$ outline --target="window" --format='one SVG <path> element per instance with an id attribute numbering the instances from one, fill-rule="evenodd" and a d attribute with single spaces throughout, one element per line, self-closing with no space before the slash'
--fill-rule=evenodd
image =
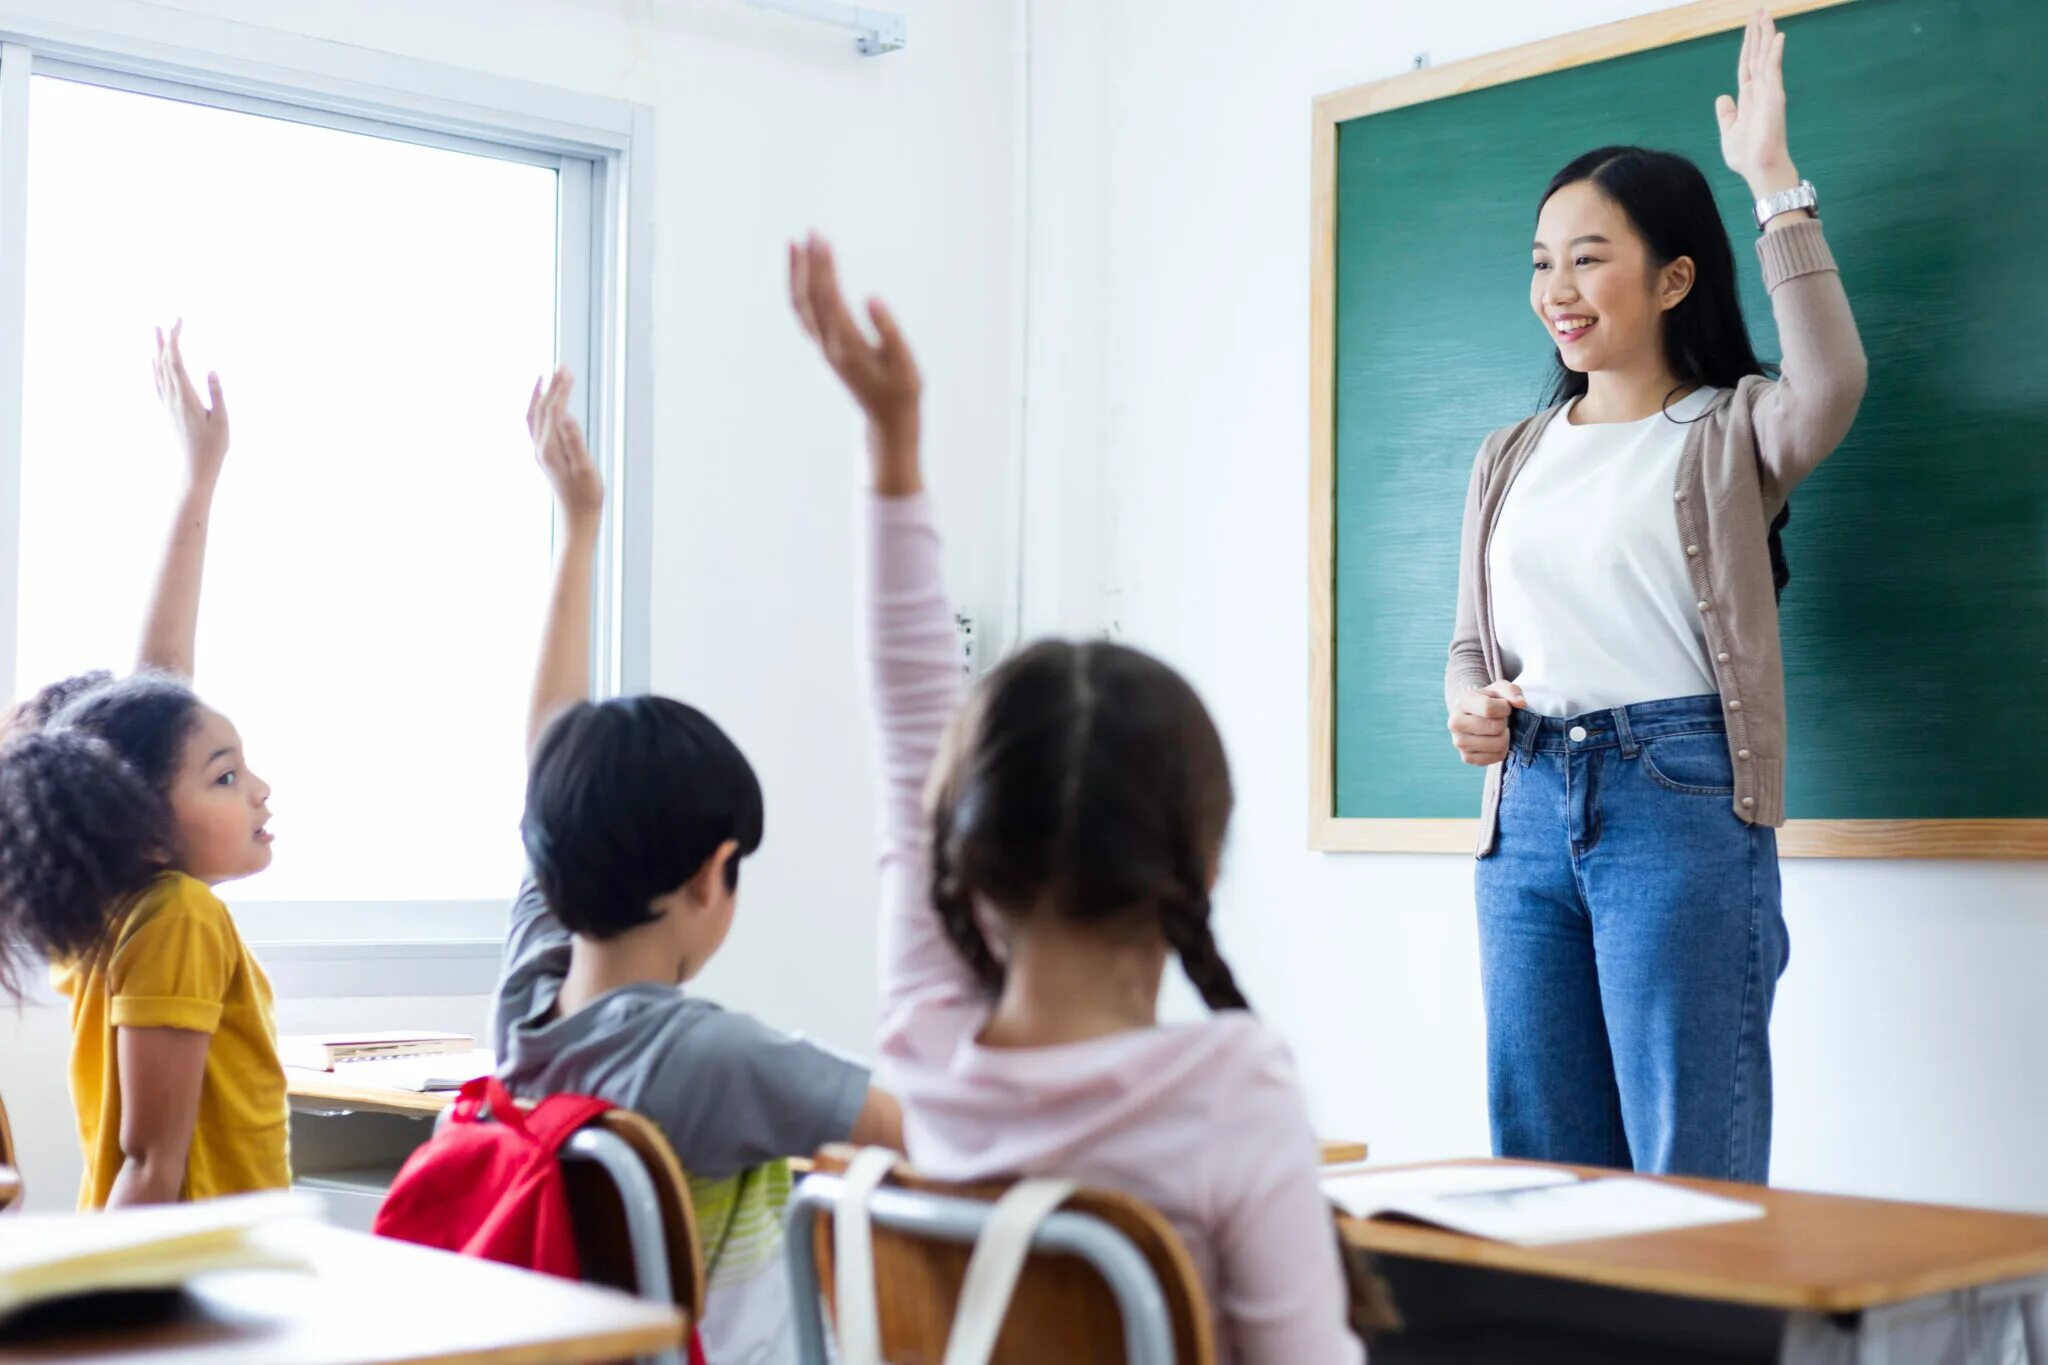
<path id="1" fill-rule="evenodd" d="M 0 198 L 19 193 L 26 246 L 0 260 L 24 278 L 14 310 L 0 280 L 0 334 L 13 330 L 21 377 L 18 441 L 0 419 L 0 506 L 18 498 L 19 536 L 0 568 L 14 629 L 0 644 L 0 687 L 15 697 L 83 668 L 128 668 L 183 469 L 148 378 L 152 326 L 184 316 L 186 358 L 197 382 L 219 371 L 234 441 L 214 508 L 198 646 L 197 688 L 242 730 L 251 767 L 274 787 L 275 864 L 229 893 L 252 937 L 338 939 L 495 935 L 518 874 L 524 710 L 552 550 L 551 502 L 529 454 L 522 414 L 532 379 L 560 362 L 577 371 L 584 419 L 609 470 L 616 512 L 632 490 L 619 356 L 619 154 L 549 146 L 512 118 L 504 141 L 336 109 L 330 88 L 301 106 L 268 91 L 260 96 L 42 55 L 6 47 L 0 117 L 27 99 L 27 130 L 0 128 Z M 601 576 L 595 675 L 599 688 L 627 686 L 644 593 L 628 569 L 637 553 L 615 526 Z"/>

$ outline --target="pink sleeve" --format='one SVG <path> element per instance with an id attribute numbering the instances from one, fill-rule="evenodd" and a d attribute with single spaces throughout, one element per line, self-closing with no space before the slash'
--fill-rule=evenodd
<path id="1" fill-rule="evenodd" d="M 886 1086 L 895 1064 L 940 1065 L 986 1013 L 987 1002 L 968 967 L 949 943 L 929 903 L 929 834 L 923 790 L 961 692 L 961 667 L 954 626 L 940 572 L 940 545 L 926 494 L 907 497 L 873 497 L 870 504 L 869 641 L 879 777 L 881 836 L 881 1058 Z"/>
<path id="2" fill-rule="evenodd" d="M 1320 1190 L 1319 1148 L 1286 1051 L 1276 1041 L 1263 1050 L 1254 1074 L 1229 1097 L 1229 1114 L 1218 1118 L 1210 1185 L 1218 1263 L 1217 1310 L 1238 1365 L 1362 1365 L 1365 1346 L 1349 1329 L 1347 1293 L 1340 1265 L 1332 1213 Z"/>

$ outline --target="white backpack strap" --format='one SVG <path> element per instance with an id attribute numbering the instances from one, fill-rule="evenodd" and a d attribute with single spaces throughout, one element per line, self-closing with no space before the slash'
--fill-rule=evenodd
<path id="1" fill-rule="evenodd" d="M 841 1178 L 841 1187 L 834 1212 L 835 1277 L 840 1365 L 883 1365 L 868 1199 L 879 1188 L 899 1157 L 887 1148 L 867 1147 L 854 1156 Z"/>
<path id="2" fill-rule="evenodd" d="M 988 1365 L 1033 1239 L 1042 1222 L 1078 1189 L 1075 1181 L 1061 1179 L 1031 1179 L 1016 1184 L 996 1202 L 971 1254 L 943 1365 Z"/>

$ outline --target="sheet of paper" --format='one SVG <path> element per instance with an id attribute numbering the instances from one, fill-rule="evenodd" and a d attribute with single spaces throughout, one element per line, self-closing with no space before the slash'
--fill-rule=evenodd
<path id="1" fill-rule="evenodd" d="M 1325 1195 L 1354 1217 L 1367 1218 L 1401 1204 L 1420 1199 L 1452 1195 L 1562 1185 L 1577 1182 L 1579 1177 L 1569 1171 L 1535 1164 L 1502 1162 L 1471 1165 L 1435 1165 L 1400 1169 L 1339 1172 L 1326 1176 L 1321 1183 Z"/>
<path id="2" fill-rule="evenodd" d="M 492 1073 L 495 1069 L 495 1056 L 487 1050 L 478 1050 L 417 1057 L 385 1058 L 340 1063 L 332 1074 L 338 1082 L 416 1091 L 458 1088 L 469 1080 Z"/>
<path id="3" fill-rule="evenodd" d="M 1616 1177 L 1543 1187 L 1466 1193 L 1429 1199 L 1412 1211 L 1414 1215 L 1465 1232 L 1527 1246 L 1635 1235 L 1760 1218 L 1766 1213 L 1761 1205 L 1702 1193 L 1664 1182 L 1632 1177 Z"/>

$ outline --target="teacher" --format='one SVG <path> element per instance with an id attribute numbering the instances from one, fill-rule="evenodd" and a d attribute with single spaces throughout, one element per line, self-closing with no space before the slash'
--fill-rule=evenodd
<path id="1" fill-rule="evenodd" d="M 1457 621 L 1445 678 L 1450 732 L 1463 761 L 1488 767 L 1476 877 L 1493 1146 L 1496 1154 L 1760 1182 L 1768 1178 L 1772 1096 L 1768 1025 L 1775 986 L 1788 958 L 1774 828 L 1782 824 L 1787 722 L 1776 598 L 1788 578 L 1779 537 L 1790 492 L 1846 435 L 1864 391 L 1866 359 L 1818 218 L 1816 190 L 1795 171 L 1786 138 L 1782 35 L 1760 11 L 1743 37 L 1737 97 L 1717 100 L 1722 156 L 1755 197 L 1760 259 L 1785 357 L 1774 380 L 1755 356 L 1740 311 L 1732 251 L 1706 177 L 1684 157 L 1632 147 L 1604 147 L 1573 160 L 1550 182 L 1539 205 L 1529 300 L 1559 363 L 1549 408 L 1486 439 L 1474 468 L 1464 514 Z"/>

